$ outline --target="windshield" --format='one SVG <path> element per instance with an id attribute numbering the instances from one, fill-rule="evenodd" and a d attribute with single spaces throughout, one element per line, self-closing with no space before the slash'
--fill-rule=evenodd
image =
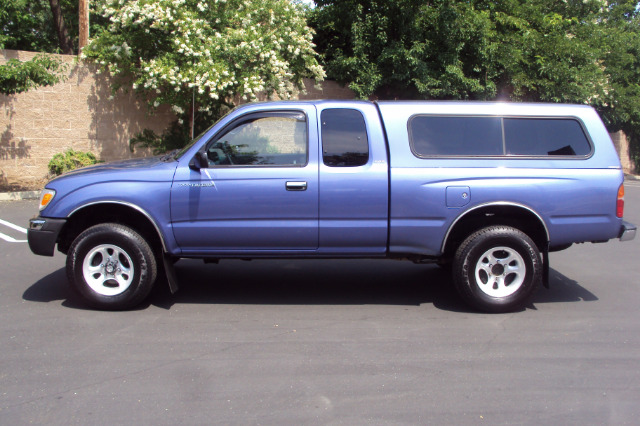
<path id="1" fill-rule="evenodd" d="M 211 129 L 216 123 L 215 123 L 201 133 L 190 141 L 188 144 L 181 149 L 177 151 L 176 155 L 174 157 L 175 159 L 179 159 L 182 155 L 194 145 L 197 141 L 201 139 L 203 135 Z"/>
<path id="2" fill-rule="evenodd" d="M 234 108 L 211 125 L 197 136 L 190 141 L 187 145 L 178 151 L 177 152 L 174 157 L 176 160 L 182 157 L 182 156 L 186 152 L 198 141 L 214 126 L 221 120 L 234 110 L 236 109 Z"/>

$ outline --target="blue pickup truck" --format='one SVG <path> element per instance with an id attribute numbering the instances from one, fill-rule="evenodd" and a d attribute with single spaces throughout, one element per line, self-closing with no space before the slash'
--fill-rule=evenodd
<path id="1" fill-rule="evenodd" d="M 52 257 L 55 246 L 67 256 L 67 277 L 73 289 L 92 307 L 103 309 L 128 309 L 146 299 L 162 267 L 173 292 L 178 284 L 172 263 L 181 258 L 199 258 L 211 263 L 228 258 L 395 258 L 421 263 L 433 262 L 451 270 L 454 285 L 462 298 L 473 307 L 486 312 L 505 312 L 523 308 L 540 286 L 548 284 L 549 252 L 565 249 L 575 243 L 633 239 L 637 228 L 623 220 L 624 199 L 623 174 L 617 153 L 597 113 L 590 106 L 461 102 L 400 102 L 318 101 L 255 103 L 236 108 L 181 150 L 163 156 L 96 165 L 73 171 L 50 181 L 42 192 L 39 217 L 31 219 L 27 238 L 33 253 Z"/>

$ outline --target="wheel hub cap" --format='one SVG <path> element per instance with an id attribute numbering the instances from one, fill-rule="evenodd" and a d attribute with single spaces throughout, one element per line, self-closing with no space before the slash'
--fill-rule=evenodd
<path id="1" fill-rule="evenodd" d="M 497 264 L 491 268 L 491 273 L 496 276 L 499 276 L 504 274 L 505 269 L 503 265 Z"/>
<path id="2" fill-rule="evenodd" d="M 111 244 L 104 244 L 96 247 L 89 251 L 85 257 L 83 263 L 83 276 L 86 282 L 92 290 L 99 294 L 106 296 L 114 296 L 122 293 L 127 290 L 133 281 L 134 271 L 134 266 L 131 258 L 128 253 L 121 248 Z"/>
<path id="3" fill-rule="evenodd" d="M 506 297 L 515 293 L 522 285 L 526 276 L 526 266 L 523 257 L 515 250 L 509 247 L 500 246 L 492 248 L 483 253 L 478 260 L 475 267 L 475 276 L 476 282 L 481 291 L 490 296 L 498 298 Z"/>

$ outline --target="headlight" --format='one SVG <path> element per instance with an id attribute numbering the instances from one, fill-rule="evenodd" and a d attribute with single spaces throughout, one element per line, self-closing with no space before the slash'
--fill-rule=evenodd
<path id="1" fill-rule="evenodd" d="M 39 207 L 39 211 L 42 211 L 51 201 L 54 197 L 57 191 L 49 189 L 44 189 L 41 193 Z"/>

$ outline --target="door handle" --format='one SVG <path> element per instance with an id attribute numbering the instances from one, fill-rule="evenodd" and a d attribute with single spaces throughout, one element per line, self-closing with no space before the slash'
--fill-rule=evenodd
<path id="1" fill-rule="evenodd" d="M 307 182 L 301 181 L 290 181 L 286 182 L 286 190 L 291 191 L 305 191 L 307 188 Z"/>

